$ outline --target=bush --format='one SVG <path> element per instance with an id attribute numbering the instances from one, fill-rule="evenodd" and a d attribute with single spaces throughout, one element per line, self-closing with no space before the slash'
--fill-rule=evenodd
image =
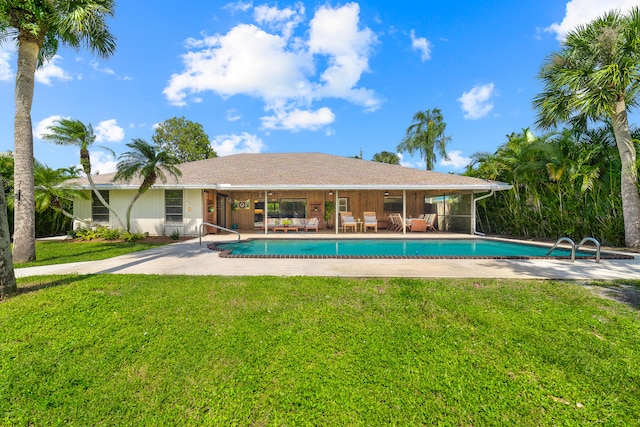
<path id="1" fill-rule="evenodd" d="M 171 239 L 176 240 L 178 240 L 180 237 L 180 233 L 178 229 L 175 229 L 171 234 Z"/>
<path id="2" fill-rule="evenodd" d="M 107 227 L 102 226 L 94 228 L 82 228 L 68 232 L 68 236 L 74 239 L 88 241 L 96 239 L 102 239 L 110 241 L 122 240 L 128 242 L 135 242 L 148 236 L 148 233 L 131 233 L 121 229 L 111 229 Z"/>

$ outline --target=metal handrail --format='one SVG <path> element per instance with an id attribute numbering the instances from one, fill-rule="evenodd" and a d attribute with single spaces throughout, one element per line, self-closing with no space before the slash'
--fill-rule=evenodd
<path id="1" fill-rule="evenodd" d="M 587 242 L 591 242 L 595 244 L 596 250 L 596 263 L 600 263 L 600 250 L 601 246 L 599 242 L 595 239 L 591 237 L 586 237 L 580 241 L 576 246 L 576 251 L 585 243 Z"/>
<path id="2" fill-rule="evenodd" d="M 237 239 L 236 243 L 240 241 L 241 240 L 241 236 L 239 232 L 214 224 L 204 222 L 199 225 L 199 243 L 201 247 L 202 239 L 202 226 L 205 225 L 219 229 L 225 231 L 236 234 L 238 237 L 238 241 Z"/>
<path id="3" fill-rule="evenodd" d="M 550 255 L 552 251 L 556 249 L 559 244 L 563 241 L 568 242 L 571 246 L 571 262 L 574 262 L 575 260 L 576 245 L 575 244 L 570 238 L 566 237 L 562 237 L 557 240 L 557 241 L 553 246 L 547 253 L 546 256 Z"/>

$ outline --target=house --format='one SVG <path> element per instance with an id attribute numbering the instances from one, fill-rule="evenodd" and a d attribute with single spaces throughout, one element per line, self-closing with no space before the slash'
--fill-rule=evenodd
<path id="1" fill-rule="evenodd" d="M 380 227 L 384 227 L 390 213 L 399 213 L 406 218 L 426 213 L 438 213 L 437 229 L 470 233 L 475 233 L 475 200 L 512 187 L 509 184 L 476 178 L 416 169 L 358 159 L 318 153 L 262 153 L 258 154 L 239 154 L 191 162 L 177 165 L 183 174 L 177 181 L 170 177 L 166 183 L 158 182 L 135 203 L 131 215 L 131 232 L 147 232 L 151 235 L 170 235 L 176 231 L 182 235 L 198 235 L 202 222 L 240 230 L 265 229 L 265 218 L 318 218 L 321 229 L 334 228 L 337 234 L 339 227 L 335 227 L 337 212 L 349 211 L 359 218 L 364 211 L 375 211 Z M 101 193 L 124 222 L 126 210 L 140 183 L 135 180 L 130 183 L 113 182 L 113 173 L 91 177 Z M 76 217 L 118 229 L 119 223 L 92 192 L 86 178 L 79 181 L 80 186 L 92 195 L 86 200 L 74 200 L 74 213 Z M 325 216 L 325 209 L 333 206 L 336 211 Z M 205 226 L 203 232 L 217 232 L 216 228 Z M 82 227 L 82 223 L 76 221 L 74 228 Z"/>

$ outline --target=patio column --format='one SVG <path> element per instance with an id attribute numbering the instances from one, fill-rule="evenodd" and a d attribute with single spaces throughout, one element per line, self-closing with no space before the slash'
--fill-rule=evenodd
<path id="1" fill-rule="evenodd" d="M 402 215 L 403 219 L 402 218 L 403 224 L 403 234 L 407 235 L 406 234 L 406 190 L 403 190 L 403 211 Z"/>
<path id="2" fill-rule="evenodd" d="M 334 206 L 334 212 L 335 218 L 334 222 L 335 228 L 335 234 L 338 235 L 339 223 L 339 216 L 338 207 L 339 209 L 338 202 L 338 190 L 335 191 Z"/>
<path id="3" fill-rule="evenodd" d="M 268 226 L 267 222 L 268 212 L 268 190 L 265 190 L 264 195 L 264 200 L 263 219 L 264 233 L 268 235 Z"/>
<path id="4" fill-rule="evenodd" d="M 475 235 L 476 229 L 476 204 L 474 198 L 474 193 L 472 190 L 470 200 L 471 206 L 470 213 L 471 211 L 470 226 L 470 233 L 471 235 Z"/>

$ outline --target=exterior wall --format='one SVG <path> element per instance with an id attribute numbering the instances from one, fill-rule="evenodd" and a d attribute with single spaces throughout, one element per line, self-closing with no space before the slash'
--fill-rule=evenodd
<path id="1" fill-rule="evenodd" d="M 153 236 L 171 235 L 176 229 L 181 235 L 198 236 L 198 229 L 203 217 L 203 203 L 202 190 L 196 189 L 183 190 L 183 222 L 177 224 L 165 223 L 164 190 L 160 189 L 151 189 L 141 196 L 134 205 L 131 212 L 131 232 L 138 233 L 146 232 Z M 126 210 L 131 200 L 135 194 L 137 190 L 111 190 L 109 203 L 125 223 L 126 221 Z M 87 200 L 74 200 L 74 214 L 80 218 L 91 221 L 91 199 Z M 111 228 L 122 228 L 114 215 L 110 213 L 110 221 L 108 225 Z M 74 230 L 87 225 L 74 221 Z"/>
<path id="2" fill-rule="evenodd" d="M 77 217 L 90 222 L 92 213 L 91 196 L 91 191 L 83 191 L 88 197 L 88 199 L 74 199 L 73 204 L 73 214 Z M 86 226 L 86 224 L 76 220 L 73 220 L 73 230 L 78 229 Z"/>
<path id="3" fill-rule="evenodd" d="M 183 222 L 177 223 L 165 223 L 164 189 L 152 189 L 140 197 L 131 211 L 131 231 L 142 233 L 146 232 L 153 236 L 170 235 L 176 231 L 181 235 L 197 236 L 204 218 L 209 222 L 214 223 L 215 212 L 208 213 L 208 205 L 214 205 L 216 193 L 212 190 L 205 194 L 202 189 L 183 189 Z M 368 191 L 342 190 L 331 194 L 326 191 L 277 191 L 268 196 L 269 200 L 288 198 L 306 199 L 307 212 L 303 215 L 307 218 L 318 217 L 322 228 L 327 228 L 327 223 L 323 220 L 325 203 L 329 201 L 337 204 L 336 197 L 348 199 L 348 209 L 357 218 L 363 218 L 363 211 L 375 211 L 380 227 L 385 227 L 390 212 L 384 212 L 384 191 Z M 248 209 L 233 209 L 233 203 L 225 203 L 226 223 L 219 225 L 231 229 L 235 223 L 238 229 L 250 230 L 254 228 L 255 201 L 263 202 L 265 197 L 264 191 L 248 191 L 227 193 L 228 201 L 249 201 Z M 437 202 L 438 229 L 467 232 L 472 227 L 472 207 L 459 207 L 451 214 L 448 203 Z M 406 191 L 406 217 L 416 217 L 423 213 L 425 196 L 447 200 L 443 193 L 428 193 L 424 191 Z M 137 190 L 110 190 L 110 203 L 122 220 L 126 222 L 126 208 Z M 80 218 L 91 220 L 91 200 L 74 200 L 74 214 Z M 121 228 L 114 215 L 110 215 L 110 228 Z M 87 225 L 74 220 L 74 230 Z M 403 191 L 391 191 L 389 195 L 402 197 Z M 337 211 L 328 223 L 335 225 Z M 473 196 L 466 195 L 472 204 Z"/>

